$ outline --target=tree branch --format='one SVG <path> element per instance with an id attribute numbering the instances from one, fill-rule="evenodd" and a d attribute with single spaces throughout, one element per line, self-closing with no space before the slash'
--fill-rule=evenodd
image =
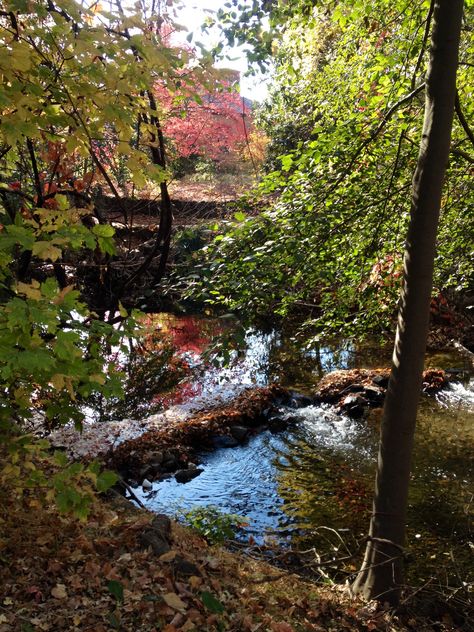
<path id="1" fill-rule="evenodd" d="M 415 86 L 416 81 L 416 77 L 420 68 L 426 48 L 429 36 L 431 25 L 432 18 L 434 10 L 434 0 L 431 0 L 429 11 L 426 20 L 426 24 L 422 43 L 420 51 L 415 67 L 412 77 L 411 86 L 412 91 Z"/>
<path id="2" fill-rule="evenodd" d="M 34 176 L 35 187 L 37 196 L 37 203 L 38 207 L 42 207 L 44 201 L 43 196 L 43 190 L 40 177 L 33 143 L 31 139 L 27 137 L 26 142 L 30 158 Z"/>
<path id="3" fill-rule="evenodd" d="M 377 137 L 398 109 L 410 101 L 416 96 L 423 91 L 425 87 L 425 83 L 422 83 L 407 95 L 394 104 L 386 113 L 378 125 L 370 134 L 368 138 L 361 143 L 354 153 L 345 169 L 330 188 L 328 194 L 329 195 L 333 192 L 350 172 L 357 159 L 365 148 Z"/>
<path id="4" fill-rule="evenodd" d="M 471 130 L 462 110 L 458 91 L 456 91 L 455 108 L 456 113 L 460 123 L 464 130 L 467 136 L 474 146 L 474 132 Z"/>
<path id="5" fill-rule="evenodd" d="M 474 164 L 474 157 L 470 155 L 466 152 L 462 150 L 455 148 L 454 148 L 450 150 L 452 154 L 463 158 L 472 164 L 473 162 Z"/>

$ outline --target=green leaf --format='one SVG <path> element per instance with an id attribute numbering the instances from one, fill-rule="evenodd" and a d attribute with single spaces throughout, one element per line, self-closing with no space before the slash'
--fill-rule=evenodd
<path id="1" fill-rule="evenodd" d="M 68 458 L 66 454 L 66 453 L 61 450 L 55 450 L 53 457 L 56 464 L 62 467 L 65 467 L 68 463 Z"/>
<path id="2" fill-rule="evenodd" d="M 125 318 L 128 316 L 128 312 L 127 311 L 124 307 L 120 301 L 119 302 L 118 306 L 120 315 L 121 316 L 124 318 Z"/>
<path id="3" fill-rule="evenodd" d="M 234 213 L 234 217 L 236 221 L 241 222 L 245 221 L 246 217 L 246 216 L 243 212 L 239 211 L 239 212 Z"/>
<path id="4" fill-rule="evenodd" d="M 115 233 L 115 230 L 111 225 L 107 224 L 96 224 L 92 229 L 92 231 L 96 236 L 106 238 L 112 237 Z"/>
<path id="5" fill-rule="evenodd" d="M 119 479 L 118 475 L 115 472 L 108 470 L 102 472 L 97 476 L 96 487 L 99 492 L 104 492 L 115 484 Z"/>
<path id="6" fill-rule="evenodd" d="M 201 594 L 201 600 L 204 606 L 212 613 L 219 614 L 223 613 L 225 609 L 223 605 L 217 598 L 207 591 L 203 591 Z"/>
<path id="7" fill-rule="evenodd" d="M 123 603 L 124 597 L 124 588 L 122 583 L 115 580 L 111 580 L 107 582 L 107 587 L 109 591 L 118 603 Z"/>

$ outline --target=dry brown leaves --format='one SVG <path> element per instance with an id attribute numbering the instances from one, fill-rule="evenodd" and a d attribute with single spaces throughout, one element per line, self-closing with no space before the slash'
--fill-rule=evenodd
<path id="1" fill-rule="evenodd" d="M 321 632 L 325 630 L 361 630 L 394 631 L 435 629 L 415 617 L 413 625 L 404 625 L 388 613 L 350 599 L 341 588 L 315 585 L 294 575 L 279 572 L 275 581 L 275 569 L 263 562 L 207 545 L 201 537 L 177 524 L 172 525 L 172 550 L 159 558 L 139 547 L 139 536 L 152 520 L 151 514 L 137 510 L 122 500 L 107 505 L 96 503 L 89 522 L 81 523 L 68 517 L 61 517 L 53 510 L 30 505 L 31 501 L 26 496 L 21 504 L 3 497 L 0 512 L 0 632 L 65 631 L 102 632 L 117 630 L 124 632 L 222 632 Z M 194 565 L 194 575 L 180 573 L 177 559 Z M 450 630 L 449 626 L 438 626 L 437 630 Z"/>

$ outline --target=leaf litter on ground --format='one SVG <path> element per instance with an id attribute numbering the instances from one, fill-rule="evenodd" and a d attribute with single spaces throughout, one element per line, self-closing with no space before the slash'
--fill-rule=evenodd
<path id="1" fill-rule="evenodd" d="M 87 522 L 59 515 L 52 507 L 31 506 L 33 492 L 27 492 L 20 499 L 3 496 L 0 511 L 0 632 L 12 632 L 28 630 L 50 632 L 107 632 L 111 630 L 142 632 L 191 632 L 222 631 L 247 632 L 319 632 L 325 630 L 434 630 L 427 621 L 411 615 L 412 623 L 405 623 L 383 610 L 377 610 L 349 597 L 341 587 L 315 584 L 294 574 L 279 571 L 265 562 L 209 544 L 197 533 L 176 523 L 171 528 L 171 551 L 159 557 L 140 543 L 140 534 L 149 527 L 154 516 L 121 499 L 108 500 L 98 499 Z M 180 572 L 183 560 L 192 563 L 193 575 Z M 448 623 L 437 625 L 436 630 L 454 630 Z"/>

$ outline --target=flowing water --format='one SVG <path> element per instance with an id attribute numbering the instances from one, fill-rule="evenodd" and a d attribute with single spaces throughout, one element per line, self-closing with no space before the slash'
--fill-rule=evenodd
<path id="1" fill-rule="evenodd" d="M 285 433 L 273 434 L 267 431 L 253 437 L 245 445 L 199 454 L 199 462 L 204 472 L 184 486 L 171 478 L 154 484 L 151 492 L 136 491 L 151 510 L 179 513 L 200 506 L 212 505 L 224 512 L 245 516 L 249 524 L 240 535 L 258 542 L 275 542 L 282 546 L 315 547 L 316 552 L 325 555 L 330 551 L 352 551 L 367 532 L 372 494 L 379 429 L 380 415 L 374 410 L 365 421 L 357 421 L 336 414 L 330 407 L 310 406 L 297 410 L 282 410 L 283 415 L 298 416 L 297 424 Z M 408 538 L 410 555 L 416 562 L 417 581 L 442 573 L 449 581 L 460 575 L 467 582 L 474 548 L 472 526 L 473 505 L 474 381 L 469 368 L 459 355 L 438 354 L 427 359 L 428 366 L 455 367 L 462 370 L 463 381 L 456 381 L 435 398 L 423 397 L 419 413 L 409 505 Z M 299 346 L 291 336 L 276 332 L 252 332 L 247 335 L 247 350 L 243 359 L 231 369 L 206 371 L 198 381 L 194 396 L 209 400 L 216 392 L 223 401 L 250 385 L 262 385 L 275 381 L 303 392 L 312 393 L 322 375 L 333 369 L 388 365 L 388 352 L 377 347 L 357 347 L 345 342 L 309 350 Z"/>

